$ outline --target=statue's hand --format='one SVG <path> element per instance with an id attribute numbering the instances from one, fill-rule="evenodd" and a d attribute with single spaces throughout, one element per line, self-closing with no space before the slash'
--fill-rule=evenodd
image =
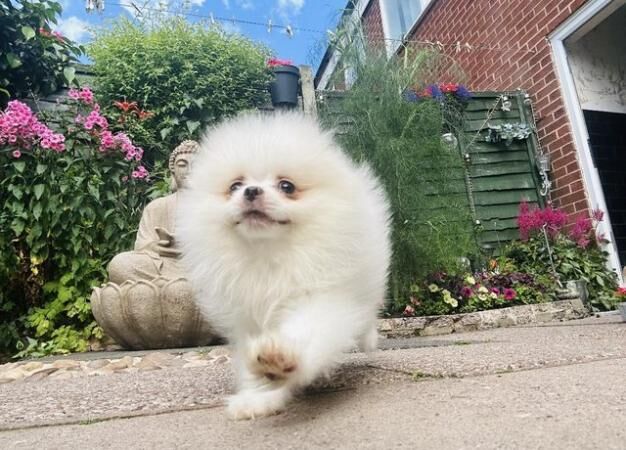
<path id="1" fill-rule="evenodd" d="M 175 240 L 174 235 L 165 229 L 160 227 L 155 227 L 155 231 L 159 237 L 159 241 L 157 241 L 154 249 L 159 255 L 163 257 L 167 257 L 176 258 L 180 256 L 180 251 L 175 248 Z"/>
<path id="2" fill-rule="evenodd" d="M 155 231 L 160 240 L 159 243 L 163 242 L 164 244 L 161 245 L 168 246 L 174 246 L 174 235 L 167 230 L 161 227 L 155 227 Z"/>

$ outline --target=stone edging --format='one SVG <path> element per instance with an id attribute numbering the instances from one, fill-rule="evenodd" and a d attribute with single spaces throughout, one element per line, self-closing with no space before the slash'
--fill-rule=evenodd
<path id="1" fill-rule="evenodd" d="M 231 358 L 230 351 L 224 347 L 217 347 L 207 352 L 192 351 L 177 355 L 165 352 L 150 352 L 140 357 L 125 356 L 118 358 L 108 358 L 85 361 L 61 358 L 50 362 L 36 361 L 22 361 L 0 365 L 0 385 L 16 381 L 32 382 L 41 380 L 45 378 L 52 379 L 65 379 L 86 376 L 98 376 L 116 373 L 130 373 L 157 370 L 169 367 L 175 367 L 188 368 L 203 367 L 213 364 L 220 364 L 229 363 Z"/>
<path id="2" fill-rule="evenodd" d="M 552 302 L 517 306 L 462 314 L 451 315 L 379 319 L 378 332 L 388 338 L 404 338 L 418 336 L 429 336 L 489 329 L 494 328 L 541 323 L 559 320 L 569 320 L 587 317 L 589 313 L 580 299 L 570 299 Z"/>

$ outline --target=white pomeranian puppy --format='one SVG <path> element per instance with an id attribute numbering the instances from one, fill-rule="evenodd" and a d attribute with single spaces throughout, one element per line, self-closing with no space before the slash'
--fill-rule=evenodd
<path id="1" fill-rule="evenodd" d="M 239 391 L 228 401 L 228 413 L 235 419 L 255 418 L 280 412 L 296 390 L 325 375 L 339 362 L 341 354 L 357 346 L 372 351 L 377 345 L 376 319 L 385 295 L 390 252 L 389 233 L 389 209 L 382 187 L 366 166 L 356 164 L 344 154 L 330 133 L 322 131 L 315 121 L 296 113 L 256 114 L 245 114 L 221 124 L 207 133 L 195 158 L 187 189 L 181 192 L 176 226 L 184 263 L 195 289 L 199 306 L 208 319 L 233 345 Z"/>

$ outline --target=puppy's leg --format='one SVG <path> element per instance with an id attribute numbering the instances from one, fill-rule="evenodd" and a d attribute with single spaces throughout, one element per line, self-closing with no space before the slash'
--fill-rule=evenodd
<path id="1" fill-rule="evenodd" d="M 237 363 L 239 383 L 239 392 L 228 400 L 228 412 L 231 417 L 236 420 L 257 418 L 282 412 L 292 395 L 291 387 L 286 378 L 297 369 L 298 362 L 295 354 L 274 335 L 270 334 L 266 334 L 254 337 L 247 336 L 242 339 L 242 348 L 238 353 Z"/>
<path id="2" fill-rule="evenodd" d="M 372 326 L 375 310 L 349 301 L 344 292 L 324 292 L 294 301 L 282 320 L 280 331 L 281 340 L 290 347 L 298 362 L 296 368 L 288 378 L 297 386 L 306 386 L 320 376 L 328 376 L 332 370 L 340 361 L 343 353 L 357 347 L 363 336 L 367 333 L 367 346 L 375 346 L 375 338 Z"/>
<path id="3" fill-rule="evenodd" d="M 377 327 L 375 322 L 362 334 L 359 340 L 359 348 L 362 352 L 366 352 L 366 353 L 375 351 L 377 349 L 378 339 L 378 332 Z"/>

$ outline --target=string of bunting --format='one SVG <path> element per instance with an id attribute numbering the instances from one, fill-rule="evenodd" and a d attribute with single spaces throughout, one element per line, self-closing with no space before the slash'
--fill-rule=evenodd
<path id="1" fill-rule="evenodd" d="M 451 49 L 456 53 L 469 52 L 476 50 L 505 51 L 520 51 L 528 53 L 536 53 L 536 51 L 525 46 L 511 46 L 499 44 L 488 44 L 486 43 L 474 44 L 458 41 L 450 43 L 444 43 L 438 40 L 425 40 L 390 38 L 368 38 L 373 41 L 399 42 L 405 47 L 411 44 L 429 46 L 440 50 Z M 276 24 L 270 19 L 266 22 L 262 22 L 231 17 L 231 18 L 216 16 L 211 12 L 209 15 L 190 12 L 185 12 L 181 15 L 208 20 L 212 24 L 219 22 L 264 27 L 269 34 L 275 29 L 283 30 L 288 37 L 293 38 L 296 32 L 303 32 L 321 34 L 328 34 L 331 38 L 336 34 L 329 30 L 324 31 L 320 30 L 302 27 L 295 27 L 289 24 L 285 25 Z M 125 3 L 109 2 L 110 5 L 132 8 L 141 16 L 143 10 L 163 13 L 182 14 L 179 12 L 168 10 L 164 4 L 158 7 L 151 7 L 147 5 L 138 6 L 134 1 Z M 101 0 L 88 0 L 87 4 L 97 4 L 103 6 L 105 1 Z M 87 9 L 88 13 L 97 8 L 92 7 Z"/>
<path id="2" fill-rule="evenodd" d="M 150 11 L 162 13 L 180 14 L 185 16 L 208 20 L 212 25 L 218 22 L 225 23 L 229 23 L 245 25 L 257 26 L 266 28 L 269 34 L 275 29 L 284 30 L 285 34 L 290 38 L 294 36 L 295 32 L 302 32 L 322 34 L 325 32 L 309 28 L 292 26 L 291 24 L 283 25 L 273 23 L 271 19 L 266 22 L 261 22 L 231 17 L 232 18 L 216 16 L 212 13 L 207 14 L 202 14 L 190 12 L 181 13 L 176 11 L 169 10 L 163 7 L 151 7 L 147 5 L 137 6 L 136 2 L 122 3 L 111 2 L 110 5 L 132 8 L 140 15 L 145 11 Z"/>

